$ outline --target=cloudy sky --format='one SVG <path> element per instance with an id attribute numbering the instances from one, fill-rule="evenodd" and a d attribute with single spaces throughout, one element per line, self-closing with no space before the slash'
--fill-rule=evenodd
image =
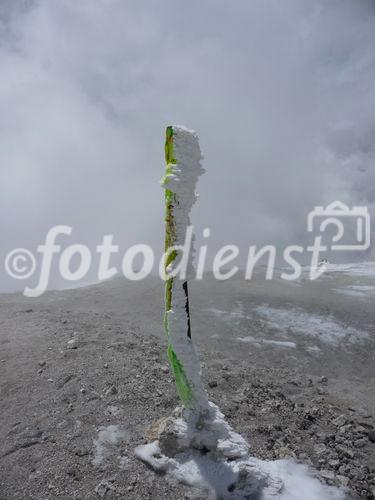
<path id="1" fill-rule="evenodd" d="M 230 2 L 222 0 L 165 1 L 93 0 L 0 0 L 0 194 L 1 260 L 14 247 L 36 248 L 52 225 L 65 224 L 74 227 L 69 243 L 84 243 L 94 248 L 105 234 L 113 233 L 122 250 L 138 242 L 152 244 L 156 250 L 162 247 L 163 227 L 163 195 L 158 183 L 164 169 L 163 146 L 165 125 L 183 124 L 199 132 L 206 173 L 199 183 L 200 198 L 192 216 L 198 235 L 207 226 L 211 228 L 211 252 L 223 243 L 235 243 L 246 249 L 250 244 L 306 244 L 306 215 L 316 204 L 324 205 L 338 199 L 351 205 L 366 204 L 373 212 L 375 197 L 374 168 L 375 146 L 375 2 L 368 0 L 258 0 Z M 20 286 L 1 277 L 0 290 Z"/>

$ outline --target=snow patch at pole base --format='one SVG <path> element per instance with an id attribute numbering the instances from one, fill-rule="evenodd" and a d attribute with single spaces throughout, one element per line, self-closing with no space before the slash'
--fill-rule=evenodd
<path id="1" fill-rule="evenodd" d="M 209 403 L 209 416 L 197 422 L 192 413 L 180 408 L 176 409 L 173 416 L 161 420 L 152 435 L 153 442 L 136 448 L 135 453 L 138 458 L 152 467 L 156 471 L 165 473 L 172 478 L 184 484 L 202 489 L 209 499 L 231 499 L 265 500 L 269 499 L 294 500 L 341 500 L 345 498 L 344 491 L 321 483 L 306 466 L 290 460 L 264 461 L 250 456 L 248 443 L 238 434 L 233 431 L 216 405 Z"/>

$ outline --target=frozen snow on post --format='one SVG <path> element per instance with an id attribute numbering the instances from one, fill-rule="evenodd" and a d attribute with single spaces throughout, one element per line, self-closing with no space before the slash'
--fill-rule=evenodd
<path id="1" fill-rule="evenodd" d="M 195 190 L 198 178 L 204 171 L 201 165 L 202 157 L 196 133 L 183 127 L 169 126 L 166 132 L 165 157 L 167 165 L 166 174 L 162 182 L 165 189 L 166 212 L 165 216 L 166 232 L 165 245 L 166 255 L 165 268 L 166 274 L 173 273 L 181 262 L 183 255 L 181 248 L 184 244 L 187 232 L 190 225 L 190 211 L 197 198 Z M 192 343 L 191 334 L 188 289 L 187 280 L 182 280 L 178 277 L 167 277 L 165 297 L 165 331 L 168 341 L 168 355 L 174 374 L 178 391 L 182 401 L 186 407 L 199 415 L 208 412 L 208 399 L 201 382 L 200 365 Z M 187 277 L 192 270 L 192 249 L 191 247 L 187 264 Z"/>

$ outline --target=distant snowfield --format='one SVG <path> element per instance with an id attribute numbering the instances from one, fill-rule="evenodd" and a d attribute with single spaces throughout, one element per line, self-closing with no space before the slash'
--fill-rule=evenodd
<path id="1" fill-rule="evenodd" d="M 375 286 L 363 285 L 350 285 L 346 287 L 334 289 L 335 292 L 348 296 L 364 298 L 375 297 Z"/>
<path id="2" fill-rule="evenodd" d="M 318 314 L 306 312 L 305 310 L 298 308 L 277 308 L 263 305 L 256 308 L 255 310 L 267 323 L 269 327 L 285 333 L 291 332 L 295 334 L 303 335 L 317 338 L 322 341 L 327 343 L 336 344 L 343 340 L 353 343 L 369 338 L 368 333 L 363 331 L 343 324 L 336 320 L 333 315 L 322 316 Z"/>
<path id="3" fill-rule="evenodd" d="M 238 340 L 245 343 L 262 344 L 266 344 L 273 345 L 281 347 L 294 348 L 296 348 L 296 343 L 294 342 L 284 341 L 278 340 L 258 339 L 254 337 L 250 336 L 245 336 L 247 337 L 238 337 L 237 340 Z"/>
<path id="4" fill-rule="evenodd" d="M 218 318 L 222 319 L 223 321 L 232 323 L 233 324 L 239 324 L 242 320 L 246 319 L 251 320 L 253 316 L 249 315 L 245 315 L 244 308 L 241 302 L 238 302 L 235 308 L 230 311 L 221 310 L 216 308 L 210 308 L 206 310 L 213 314 Z"/>
<path id="5" fill-rule="evenodd" d="M 368 262 L 349 263 L 343 264 L 337 264 L 329 263 L 323 264 L 321 268 L 324 271 L 318 279 L 319 279 L 332 273 L 338 273 L 343 274 L 347 276 L 354 277 L 375 278 L 375 261 L 370 261 Z M 311 269 L 309 265 L 303 268 L 303 275 L 309 275 Z"/>
<path id="6" fill-rule="evenodd" d="M 329 264 L 331 263 L 326 264 L 326 273 L 338 272 L 354 277 L 362 277 L 375 278 L 375 264 L 374 260 L 369 262 L 354 263 L 342 264 Z"/>
<path id="7" fill-rule="evenodd" d="M 263 344 L 279 347 L 295 348 L 297 345 L 295 339 L 289 340 L 291 334 L 302 337 L 315 339 L 328 344 L 337 345 L 342 342 L 354 344 L 369 339 L 369 334 L 365 331 L 346 325 L 335 318 L 333 314 L 325 315 L 309 312 L 301 308 L 293 307 L 273 307 L 266 304 L 256 307 L 250 311 L 245 312 L 242 304 L 238 303 L 232 311 L 225 311 L 213 308 L 207 310 L 229 325 L 236 327 L 241 327 L 242 333 L 244 329 L 244 323 L 248 322 L 250 331 L 252 321 L 260 319 L 268 328 L 280 334 L 281 338 L 274 338 L 274 339 L 254 337 L 250 335 L 245 335 L 237 336 L 237 340 L 246 343 L 251 343 L 258 346 Z M 315 346 L 313 350 L 317 352 L 320 350 Z"/>
<path id="8" fill-rule="evenodd" d="M 361 299 L 374 299 L 375 295 L 375 262 L 364 262 L 360 263 L 338 264 L 325 264 L 325 272 L 321 278 L 327 277 L 330 278 L 342 276 L 348 278 L 352 278 L 352 283 L 346 284 L 333 289 L 333 291 L 339 294 Z"/>

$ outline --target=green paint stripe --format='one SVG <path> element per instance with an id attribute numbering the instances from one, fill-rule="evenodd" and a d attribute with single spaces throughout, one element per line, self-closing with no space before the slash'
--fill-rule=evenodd
<path id="1" fill-rule="evenodd" d="M 169 278 L 165 284 L 165 304 L 164 327 L 165 334 L 168 340 L 168 348 L 167 352 L 170 363 L 175 379 L 177 391 L 184 405 L 192 410 L 195 406 L 195 398 L 185 371 L 183 365 L 174 351 L 169 339 L 169 330 L 168 313 L 172 307 L 172 298 L 173 278 Z M 168 177 L 172 172 L 172 165 L 177 163 L 174 154 L 174 142 L 173 144 L 174 132 L 172 126 L 168 126 L 166 130 L 165 153 L 166 164 L 167 164 L 165 175 L 162 180 L 162 184 L 165 188 L 165 252 L 176 243 L 176 237 L 173 210 L 173 206 L 176 202 L 176 196 L 166 187 L 168 183 Z M 167 267 L 174 261 L 177 256 L 177 251 L 172 251 L 165 261 L 164 265 L 165 273 Z"/>

